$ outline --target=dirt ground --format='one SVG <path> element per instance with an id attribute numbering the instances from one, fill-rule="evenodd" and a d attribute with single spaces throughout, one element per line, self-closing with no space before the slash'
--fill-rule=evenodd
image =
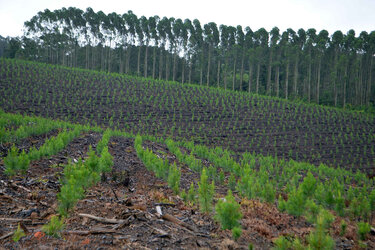
<path id="1" fill-rule="evenodd" d="M 243 217 L 241 221 L 242 235 L 237 241 L 233 241 L 230 230 L 221 230 L 219 224 L 212 219 L 212 214 L 201 213 L 197 206 L 185 204 L 181 198 L 173 193 L 166 183 L 147 170 L 136 154 L 133 139 L 121 137 L 112 137 L 109 143 L 109 151 L 114 158 L 114 164 L 112 172 L 103 177 L 100 183 L 86 191 L 85 198 L 79 201 L 69 217 L 65 220 L 66 226 L 58 239 L 43 234 L 40 229 L 56 213 L 57 203 L 57 194 L 61 186 L 59 179 L 62 174 L 64 164 L 85 157 L 90 145 L 95 149 L 102 135 L 98 133 L 86 133 L 75 139 L 62 151 L 54 156 L 33 162 L 26 175 L 9 178 L 0 171 L 0 248 L 9 249 L 158 249 L 247 249 L 251 243 L 255 249 L 271 249 L 274 245 L 274 240 L 281 235 L 292 237 L 306 237 L 314 227 L 304 220 L 278 211 L 274 204 L 262 203 L 256 200 L 240 200 Z M 146 141 L 143 146 L 149 148 L 161 157 L 167 157 L 170 162 L 176 162 L 181 169 L 181 188 L 188 189 L 191 182 L 197 183 L 199 175 L 180 162 L 170 153 L 165 145 Z M 337 249 L 356 249 L 356 237 L 354 225 L 349 224 L 345 237 L 339 237 L 340 220 L 336 219 L 332 232 L 335 238 Z M 51 133 L 45 136 L 37 136 L 23 140 L 15 145 L 28 151 L 31 146 L 39 147 L 47 137 L 55 134 Z M 12 241 L 12 235 L 19 223 L 27 234 L 17 242 Z M 225 195 L 226 187 L 217 185 L 217 200 Z M 369 248 L 375 248 L 375 238 L 372 234 L 368 244 Z M 5 143 L 2 147 L 3 156 L 11 146 Z M 0 168 L 4 169 L 3 162 L 0 162 Z"/>

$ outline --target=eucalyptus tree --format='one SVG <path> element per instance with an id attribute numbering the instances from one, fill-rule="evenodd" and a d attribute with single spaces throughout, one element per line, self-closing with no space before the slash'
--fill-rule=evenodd
<path id="1" fill-rule="evenodd" d="M 356 49 L 357 39 L 355 36 L 355 31 L 351 29 L 347 33 L 344 39 L 344 48 L 348 57 L 348 62 L 347 69 L 348 73 L 347 80 L 345 83 L 347 84 L 348 88 L 344 84 L 343 95 L 343 106 L 345 107 L 347 100 L 346 96 L 350 97 L 349 102 L 354 103 L 357 101 L 353 92 L 355 93 L 355 86 L 351 86 L 356 84 L 356 76 L 358 75 L 357 58 L 357 51 Z M 347 93 L 347 89 L 352 91 L 351 93 Z M 353 99 L 351 98 L 354 97 Z"/>
<path id="2" fill-rule="evenodd" d="M 199 82 L 201 86 L 203 82 L 203 67 L 204 55 L 203 44 L 204 46 L 203 37 L 203 30 L 201 26 L 200 22 L 198 19 L 194 19 L 193 21 L 194 31 L 194 40 L 195 46 L 194 44 L 196 56 L 198 62 L 195 64 L 199 65 L 199 71 L 200 69 L 199 78 Z"/>
<path id="3" fill-rule="evenodd" d="M 207 86 L 209 86 L 210 82 L 211 63 L 212 57 L 212 51 L 218 46 L 219 42 L 219 32 L 216 23 L 212 22 L 208 23 L 209 24 L 204 25 L 204 35 L 205 43 L 206 43 L 208 47 L 207 56 L 208 54 L 207 63 L 207 70 L 206 74 L 207 80 Z"/>
<path id="4" fill-rule="evenodd" d="M 137 22 L 137 17 L 132 11 L 128 11 L 128 12 L 122 15 L 122 16 L 125 21 L 126 27 L 127 27 L 128 41 L 128 45 L 126 51 L 127 52 L 126 59 L 126 65 L 125 72 L 126 74 L 130 73 L 131 69 L 130 70 L 131 53 L 131 49 L 134 44 L 136 35 L 135 23 Z"/>
<path id="5" fill-rule="evenodd" d="M 316 38 L 317 38 L 316 31 L 315 29 L 311 28 L 309 29 L 308 29 L 306 33 L 307 35 L 306 45 L 307 55 L 306 59 L 308 64 L 307 75 L 307 99 L 310 104 L 311 101 L 311 89 L 312 75 L 312 71 L 313 59 L 312 55 L 315 50 Z"/>
<path id="6" fill-rule="evenodd" d="M 227 75 L 229 60 L 229 54 L 228 56 L 229 47 L 228 36 L 229 38 L 228 30 L 228 26 L 224 25 L 220 25 L 220 28 L 219 26 L 221 36 L 220 37 L 220 43 L 222 50 L 222 54 L 225 59 L 224 66 L 223 78 L 224 84 L 224 89 L 226 89 L 227 85 Z"/>
<path id="7" fill-rule="evenodd" d="M 181 32 L 180 37 L 182 45 L 182 66 L 181 79 L 181 83 L 184 83 L 185 81 L 185 71 L 186 65 L 185 67 L 186 62 L 188 59 L 188 54 L 187 49 L 188 51 L 189 36 L 189 32 L 187 26 L 185 25 L 188 19 L 185 19 L 181 26 Z"/>
<path id="8" fill-rule="evenodd" d="M 243 89 L 243 82 L 244 68 L 245 54 L 246 48 L 245 39 L 245 35 L 243 31 L 242 26 L 238 25 L 236 28 L 236 39 L 237 47 L 240 53 L 241 57 L 240 79 L 240 81 L 239 90 L 242 91 Z M 234 70 L 234 75 L 236 78 L 236 70 Z"/>
<path id="9" fill-rule="evenodd" d="M 284 79 L 285 77 L 284 84 L 284 95 L 285 99 L 288 99 L 289 93 L 289 80 L 290 62 L 291 46 L 289 33 L 293 30 L 289 29 L 288 30 L 283 32 L 281 37 L 281 41 L 280 41 L 282 49 L 282 54 L 284 59 L 285 69 L 285 73 Z"/>
<path id="10" fill-rule="evenodd" d="M 157 29 L 159 41 L 160 50 L 159 57 L 159 80 L 163 79 L 162 78 L 163 72 L 163 53 L 165 50 L 166 43 L 167 39 L 167 35 L 165 29 L 165 27 L 167 24 L 169 22 L 167 17 L 163 17 L 163 19 L 158 22 L 157 25 Z"/>
<path id="11" fill-rule="evenodd" d="M 297 34 L 294 34 L 293 38 L 294 52 L 294 70 L 293 87 L 293 91 L 294 97 L 298 97 L 298 90 L 299 72 L 300 56 L 305 44 L 306 40 L 306 34 L 305 30 L 301 28 L 297 32 Z"/>
<path id="12" fill-rule="evenodd" d="M 188 37 L 186 43 L 186 54 L 185 52 L 187 62 L 188 64 L 189 71 L 188 76 L 188 82 L 191 83 L 192 75 L 192 66 L 193 68 L 192 55 L 194 54 L 195 50 L 196 43 L 195 40 L 195 30 L 193 25 L 190 19 L 185 19 L 184 24 L 185 28 L 183 29 L 186 30 L 186 34 Z"/>
<path id="13" fill-rule="evenodd" d="M 265 54 L 268 48 L 268 43 L 269 37 L 268 32 L 263 28 L 259 28 L 254 34 L 255 41 L 256 47 L 255 54 L 257 59 L 256 64 L 257 64 L 256 83 L 256 91 L 257 95 L 259 93 L 260 81 L 261 71 L 260 73 L 261 68 L 264 64 L 265 60 Z"/>
<path id="14" fill-rule="evenodd" d="M 318 64 L 317 69 L 316 91 L 316 103 L 319 104 L 320 96 L 320 91 L 321 73 L 321 69 L 322 59 L 328 45 L 329 38 L 328 35 L 329 35 L 328 31 L 324 30 L 320 31 L 317 37 L 317 60 Z"/>
<path id="15" fill-rule="evenodd" d="M 331 45 L 334 51 L 333 60 L 333 68 L 331 72 L 331 78 L 330 76 L 331 82 L 331 86 L 333 86 L 333 92 L 334 98 L 333 96 L 334 102 L 334 106 L 337 106 L 338 92 L 338 65 L 338 61 L 343 44 L 344 35 L 341 31 L 337 31 L 333 33 L 331 40 Z"/>
<path id="16" fill-rule="evenodd" d="M 279 42 L 280 36 L 279 29 L 276 27 L 274 27 L 270 32 L 270 40 L 269 57 L 268 61 L 267 78 L 267 88 L 266 93 L 269 95 L 271 95 L 272 91 L 271 80 L 272 69 L 273 59 L 273 54 L 278 52 L 275 51 L 277 46 L 278 40 Z M 275 77 L 275 81 L 276 83 L 276 79 Z"/>
<path id="17" fill-rule="evenodd" d="M 253 39 L 254 33 L 251 29 L 250 27 L 246 27 L 245 30 L 246 34 L 245 35 L 245 42 L 246 54 L 248 57 L 248 64 L 249 68 L 248 79 L 248 92 L 250 93 L 251 91 L 253 74 L 254 54 L 254 43 Z"/>
<path id="18" fill-rule="evenodd" d="M 157 48 L 159 43 L 159 39 L 157 29 L 157 25 L 160 19 L 159 16 L 156 15 L 154 16 L 149 17 L 148 22 L 149 30 L 150 34 L 150 38 L 153 44 L 153 53 L 152 74 L 152 78 L 155 79 L 156 65 L 156 50 Z"/>
<path id="19" fill-rule="evenodd" d="M 134 18 L 134 20 L 133 24 L 134 24 L 137 37 L 138 54 L 137 59 L 137 76 L 141 75 L 140 74 L 140 70 L 141 54 L 141 50 L 143 46 L 144 42 L 144 36 L 145 36 L 143 32 L 140 19 L 136 18 Z"/>
<path id="20" fill-rule="evenodd" d="M 172 76 L 172 80 L 175 81 L 177 76 L 177 57 L 178 59 L 180 53 L 183 49 L 183 33 L 184 27 L 183 22 L 182 20 L 178 18 L 177 20 L 176 18 L 172 24 L 173 38 L 173 42 L 170 44 L 173 44 L 173 51 L 171 50 L 173 54 L 173 65 Z"/>
<path id="21" fill-rule="evenodd" d="M 141 28 L 144 39 L 145 50 L 144 61 L 144 72 L 143 76 L 146 78 L 148 74 L 147 75 L 148 65 L 148 53 L 149 43 L 151 39 L 151 35 L 149 27 L 149 21 L 145 16 L 141 16 L 140 21 L 139 19 L 140 26 L 140 30 Z M 143 43 L 142 44 L 143 46 Z"/>
<path id="22" fill-rule="evenodd" d="M 236 71 L 237 57 L 238 47 L 236 41 L 237 35 L 237 31 L 236 27 L 230 26 L 228 26 L 228 50 L 230 51 L 230 55 L 232 58 L 233 67 L 232 76 L 232 90 L 234 90 L 235 84 Z"/>

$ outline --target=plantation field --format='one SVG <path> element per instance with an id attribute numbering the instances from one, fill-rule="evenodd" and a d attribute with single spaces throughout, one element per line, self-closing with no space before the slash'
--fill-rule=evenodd
<path id="1" fill-rule="evenodd" d="M 53 66 L 22 61 L 1 59 L 0 66 L 0 156 L 0 245 L 8 249 L 65 248 L 154 249 L 158 248 L 261 249 L 375 249 L 375 205 L 374 158 L 374 117 L 340 110 L 294 103 L 239 93 L 112 74 Z"/>
<path id="2" fill-rule="evenodd" d="M 370 175 L 374 175 L 375 159 L 375 117 L 337 109 L 287 102 L 287 101 L 193 85 L 185 85 L 115 74 L 109 74 L 21 61 L 1 59 L 0 64 L 0 105 L 5 111 L 39 115 L 55 119 L 60 119 L 83 124 L 93 124 L 126 130 L 136 133 L 190 140 L 210 146 L 221 146 L 231 150 L 238 155 L 245 152 L 250 152 L 317 164 L 324 163 L 332 166 L 364 171 Z"/>
<path id="3" fill-rule="evenodd" d="M 247 249 L 249 245 L 262 250 L 289 244 L 294 247 L 334 246 L 339 249 L 355 248 L 359 246 L 375 247 L 375 236 L 365 231 L 361 235 L 356 220 L 367 221 L 372 225 L 375 208 L 374 181 L 359 173 L 354 174 L 341 169 L 336 170 L 322 165 L 318 168 L 309 164 L 245 153 L 240 156 L 239 163 L 232 158 L 229 152 L 220 148 L 211 149 L 194 143 L 160 139 L 148 136 L 137 136 L 128 133 L 55 121 L 0 112 L 0 122 L 2 134 L 2 154 L 0 180 L 0 223 L 0 244 L 6 248 L 72 247 L 139 248 L 173 248 L 177 246 L 181 248 L 234 248 Z M 221 230 L 223 221 L 212 218 L 221 210 L 218 206 L 228 190 L 233 190 L 240 214 L 239 223 L 242 231 L 238 239 L 227 230 Z M 56 222 L 56 214 L 60 215 L 61 225 Z M 230 210 L 232 215 L 237 210 Z"/>

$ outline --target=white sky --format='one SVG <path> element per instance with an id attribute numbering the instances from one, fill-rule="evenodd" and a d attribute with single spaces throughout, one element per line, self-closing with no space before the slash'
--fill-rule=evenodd
<path id="1" fill-rule="evenodd" d="M 315 28 L 318 32 L 324 28 L 331 34 L 338 29 L 344 33 L 353 28 L 358 36 L 361 31 L 372 32 L 375 28 L 375 0 L 246 0 L 215 0 L 158 0 L 106 0 L 102 1 L 84 0 L 0 0 L 0 35 L 4 37 L 9 36 L 21 36 L 24 22 L 29 20 L 40 11 L 47 8 L 52 11 L 64 7 L 76 7 L 84 10 L 88 7 L 92 7 L 96 12 L 100 10 L 106 13 L 113 12 L 121 14 L 131 10 L 139 17 L 143 15 L 147 17 L 155 15 L 179 18 L 199 19 L 202 25 L 212 21 L 218 25 L 223 24 L 235 26 L 239 24 L 244 27 L 249 26 L 254 31 L 262 27 L 270 31 L 275 25 L 282 31 L 291 28 L 296 31 L 300 28 Z"/>

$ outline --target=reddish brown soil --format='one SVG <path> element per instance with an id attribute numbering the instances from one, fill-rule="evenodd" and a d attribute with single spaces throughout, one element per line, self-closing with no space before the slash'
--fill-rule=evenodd
<path id="1" fill-rule="evenodd" d="M 71 142 L 63 151 L 52 157 L 33 162 L 26 175 L 10 179 L 0 171 L 0 245 L 6 249 L 48 249 L 52 248 L 65 249 L 120 249 L 194 249 L 198 248 L 215 249 L 247 249 L 250 243 L 257 249 L 272 249 L 274 239 L 281 235 L 292 237 L 306 237 L 313 227 L 303 219 L 294 217 L 278 211 L 274 205 L 262 203 L 255 200 L 241 200 L 241 207 L 243 217 L 241 221 L 243 233 L 237 242 L 232 241 L 231 232 L 221 230 L 219 224 L 212 219 L 212 215 L 202 214 L 196 206 L 191 207 L 186 204 L 168 188 L 166 183 L 147 170 L 136 154 L 133 139 L 118 137 L 110 138 L 109 151 L 114 157 L 113 171 L 105 176 L 99 184 L 87 190 L 85 198 L 79 201 L 74 210 L 66 221 L 66 226 L 59 239 L 47 236 L 38 237 L 41 227 L 48 222 L 52 215 L 56 214 L 57 202 L 56 196 L 61 186 L 59 181 L 64 165 L 71 159 L 85 158 L 90 144 L 94 149 L 101 136 L 97 133 L 86 133 Z M 187 189 L 192 181 L 196 183 L 199 175 L 177 161 L 174 155 L 170 153 L 164 145 L 147 141 L 143 144 L 161 157 L 167 157 L 170 163 L 175 162 L 182 169 L 181 187 Z M 339 238 L 340 222 L 337 218 L 332 231 L 335 236 L 337 249 L 349 249 L 355 247 L 354 240 L 356 241 L 355 226 L 349 223 L 347 234 Z M 19 221 L 28 229 L 28 234 L 16 243 L 12 241 L 12 236 L 4 237 L 15 230 Z M 125 220 L 123 224 L 108 224 L 78 215 L 87 214 L 110 219 Z M 182 225 L 174 223 L 159 216 L 156 210 L 158 204 L 161 208 L 163 215 L 167 214 L 183 222 Z M 226 188 L 219 185 L 216 190 L 218 199 L 226 194 Z M 374 247 L 375 237 L 370 235 L 368 247 Z M 24 145 L 18 144 L 19 147 L 28 146 L 28 140 L 24 140 Z M 45 137 L 39 137 L 40 142 Z"/>

